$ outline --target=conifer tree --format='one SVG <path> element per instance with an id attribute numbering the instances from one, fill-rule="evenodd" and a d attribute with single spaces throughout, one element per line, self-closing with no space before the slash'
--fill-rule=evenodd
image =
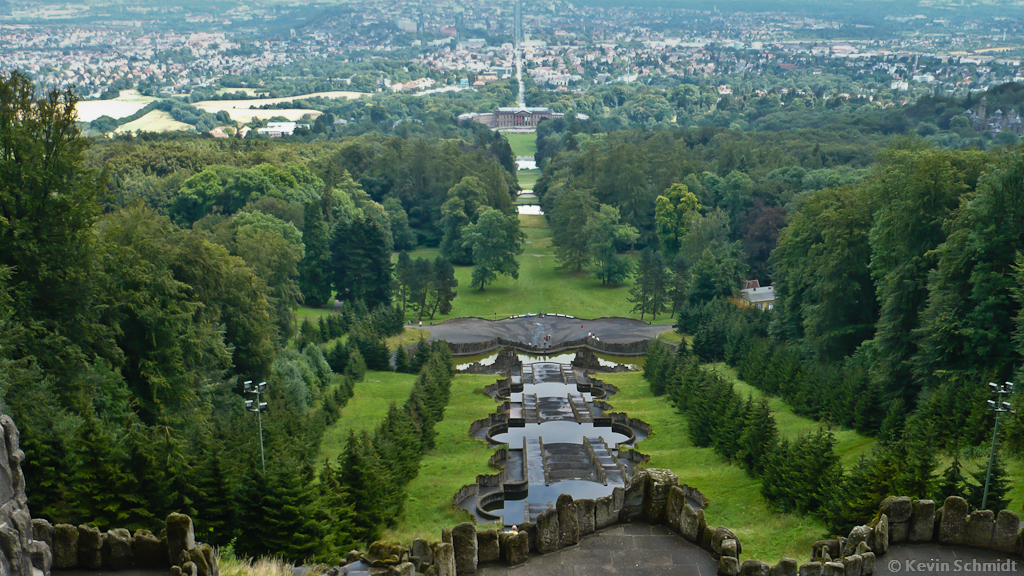
<path id="1" fill-rule="evenodd" d="M 739 449 L 737 455 L 744 469 L 754 477 L 759 477 L 765 469 L 767 455 L 771 453 L 778 441 L 778 434 L 775 420 L 766 398 L 761 398 L 751 404 L 746 417 L 743 433 L 739 440 Z"/>
<path id="2" fill-rule="evenodd" d="M 78 496 L 77 500 L 79 504 L 78 516 L 85 522 L 101 527 L 117 527 L 130 515 L 121 495 L 125 493 L 128 481 L 117 455 L 113 436 L 95 415 L 87 415 L 80 431 L 78 451 L 79 463 L 76 469 L 74 486 Z"/>
<path id="3" fill-rule="evenodd" d="M 997 449 L 992 464 L 987 500 L 983 508 L 997 512 L 1004 509 L 1008 509 L 1011 500 L 1007 497 L 1012 487 L 1006 470 L 1004 460 Z M 986 479 L 988 472 L 988 465 L 987 460 L 980 470 L 971 474 L 974 482 L 967 484 L 965 497 L 972 508 L 978 510 L 982 509 Z"/>
<path id="4" fill-rule="evenodd" d="M 395 371 L 399 373 L 411 373 L 409 362 L 408 354 L 404 347 L 399 346 L 395 352 Z"/>
<path id="5" fill-rule="evenodd" d="M 943 472 L 939 478 L 935 490 L 934 498 L 936 502 L 944 502 L 947 497 L 954 496 L 964 497 L 967 480 L 963 473 L 962 467 L 959 457 L 959 453 L 954 453 L 953 458 L 950 464 Z"/>
<path id="6" fill-rule="evenodd" d="M 302 241 L 305 247 L 304 255 L 299 265 L 299 286 L 306 305 L 317 307 L 327 304 L 331 296 L 330 269 L 331 263 L 329 229 L 324 220 L 322 208 L 319 203 L 312 202 L 306 205 L 303 224 Z"/>
<path id="7" fill-rule="evenodd" d="M 365 361 L 358 348 L 353 347 L 351 351 L 344 371 L 344 375 L 354 382 L 361 382 L 365 377 L 367 366 Z"/>

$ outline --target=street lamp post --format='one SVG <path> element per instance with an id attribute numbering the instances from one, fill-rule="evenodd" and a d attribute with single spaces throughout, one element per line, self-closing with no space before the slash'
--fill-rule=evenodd
<path id="1" fill-rule="evenodd" d="M 987 509 L 987 500 L 990 484 L 992 469 L 995 458 L 999 425 L 999 418 L 1002 413 L 1011 411 L 1011 403 L 1003 401 L 1003 396 L 1013 394 L 1014 383 L 1010 382 L 1004 382 L 1004 384 L 989 383 L 990 391 L 997 395 L 998 400 L 987 400 L 989 409 L 996 413 L 990 458 L 988 466 L 981 509 Z"/>
<path id="2" fill-rule="evenodd" d="M 266 390 L 267 383 L 263 382 L 253 385 L 253 381 L 244 381 L 244 392 L 248 394 L 255 394 L 256 400 L 245 400 L 246 409 L 257 414 L 260 441 L 262 469 L 264 476 L 266 475 L 264 446 L 261 414 L 267 410 L 268 403 L 261 401 L 261 396 Z"/>

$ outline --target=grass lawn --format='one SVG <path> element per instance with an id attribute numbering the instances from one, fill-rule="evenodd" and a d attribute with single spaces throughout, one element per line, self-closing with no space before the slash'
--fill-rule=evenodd
<path id="1" fill-rule="evenodd" d="M 536 142 L 536 133 L 513 133 L 507 132 L 503 134 L 509 142 L 514 155 L 518 157 L 527 156 L 531 157 L 535 155 L 537 151 Z"/>
<path id="2" fill-rule="evenodd" d="M 686 432 L 686 420 L 665 400 L 652 395 L 646 382 L 638 372 L 603 374 L 600 378 L 618 387 L 620 392 L 608 400 L 616 409 L 652 424 L 654 434 L 639 444 L 638 449 L 652 456 L 650 466 L 670 469 L 678 475 L 681 483 L 687 483 L 701 490 L 711 501 L 706 513 L 709 526 L 726 526 L 735 532 L 743 544 L 743 558 L 759 559 L 773 564 L 784 556 L 801 559 L 807 557 L 813 542 L 821 538 L 826 532 L 824 523 L 814 518 L 771 512 L 760 494 L 760 482 L 751 478 L 739 467 L 727 464 L 709 448 L 697 448 L 690 442 Z"/>
<path id="3" fill-rule="evenodd" d="M 538 169 L 532 170 L 519 170 L 517 173 L 517 178 L 521 188 L 525 190 L 532 190 L 540 176 L 542 172 Z"/>
<path id="4" fill-rule="evenodd" d="M 518 280 L 503 275 L 483 291 L 470 287 L 472 267 L 456 266 L 456 276 L 459 281 L 458 295 L 453 303 L 451 315 L 436 317 L 432 322 L 440 322 L 450 318 L 474 316 L 495 319 L 520 314 L 545 312 L 567 314 L 583 318 L 594 318 L 606 316 L 617 316 L 639 319 L 639 314 L 631 313 L 632 305 L 626 300 L 631 281 L 615 286 L 605 286 L 585 272 L 578 274 L 559 270 L 553 251 L 550 228 L 544 216 L 519 215 L 521 226 L 527 237 L 524 254 L 518 257 L 520 268 Z M 438 254 L 438 249 L 421 249 L 409 253 L 412 258 L 421 257 L 433 260 Z M 657 324 L 673 324 L 674 320 L 666 316 L 659 316 Z"/>
<path id="5" fill-rule="evenodd" d="M 340 419 L 325 432 L 321 449 L 321 457 L 333 460 L 343 451 L 350 430 L 354 430 L 358 433 L 364 430 L 371 431 L 385 416 L 392 402 L 400 404 L 404 403 L 412 388 L 416 375 L 387 372 L 378 372 L 368 371 L 364 381 L 356 383 L 354 395 L 342 410 Z"/>
<path id="6" fill-rule="evenodd" d="M 405 328 L 401 334 L 387 338 L 387 344 L 390 350 L 395 350 L 399 345 L 403 347 L 417 343 L 421 338 L 426 339 L 430 337 L 430 332 L 419 328 Z"/>
<path id="7" fill-rule="evenodd" d="M 773 413 L 781 436 L 791 438 L 817 431 L 822 424 L 811 419 L 797 415 L 785 401 L 778 397 L 770 397 L 770 407 Z M 838 428 L 833 430 L 836 441 L 836 453 L 841 456 L 844 466 L 848 468 L 858 460 L 862 455 L 869 456 L 876 440 L 861 435 L 852 430 Z M 722 363 L 711 366 L 717 371 L 721 373 L 733 382 L 735 390 L 745 397 L 749 395 L 756 399 L 765 396 L 761 391 L 739 379 L 735 370 Z"/>
<path id="8" fill-rule="evenodd" d="M 451 399 L 442 422 L 437 425 L 437 447 L 423 458 L 419 474 L 409 485 L 405 511 L 396 528 L 385 532 L 382 539 L 399 541 L 408 544 L 417 537 L 434 541 L 439 540 L 443 526 L 450 527 L 470 519 L 469 513 L 453 507 L 451 498 L 463 486 L 475 482 L 477 474 L 489 474 L 497 472 L 487 466 L 487 462 L 493 451 L 486 443 L 469 436 L 469 427 L 472 422 L 485 417 L 496 410 L 496 402 L 483 393 L 483 388 L 496 380 L 494 375 L 457 375 L 453 382 Z"/>

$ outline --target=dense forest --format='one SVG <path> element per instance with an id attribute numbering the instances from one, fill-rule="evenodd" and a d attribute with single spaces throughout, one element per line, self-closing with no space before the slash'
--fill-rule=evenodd
<path id="1" fill-rule="evenodd" d="M 406 314 L 391 303 L 392 249 L 443 243 L 447 234 L 466 239 L 449 243 L 486 272 L 485 253 L 477 250 L 478 220 L 507 223 L 516 182 L 504 165 L 509 157 L 474 142 L 407 140 L 369 135 L 332 146 L 297 146 L 252 142 L 220 143 L 191 138 L 89 141 L 78 132 L 71 92 L 39 96 L 29 79 L 16 73 L 0 83 L 0 395 L 21 429 L 30 504 L 35 515 L 58 522 L 155 529 L 171 510 L 194 515 L 201 539 L 254 557 L 271 553 L 296 561 L 315 559 L 337 563 L 353 546 L 373 539 L 401 515 L 407 483 L 417 474 L 422 453 L 433 445 L 434 425 L 443 418 L 454 367 L 447 346 L 420 344 L 413 354 L 394 354 L 384 339 L 402 332 Z M 419 374 L 406 403 L 394 406 L 374 431 L 350 437 L 338 462 L 319 461 L 321 439 L 369 368 Z M 450 261 L 441 256 L 429 266 L 430 305 L 446 312 L 458 286 Z M 246 409 L 243 381 L 265 381 L 269 414 L 263 420 L 267 464 L 263 469 L 257 421 Z M 338 301 L 328 320 L 297 323 L 294 314 L 299 303 L 321 304 Z"/>

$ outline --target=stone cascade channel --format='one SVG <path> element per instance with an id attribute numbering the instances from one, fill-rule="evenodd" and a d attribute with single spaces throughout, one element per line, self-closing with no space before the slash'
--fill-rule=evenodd
<path id="1" fill-rule="evenodd" d="M 569 494 L 576 498 L 596 498 L 611 494 L 615 487 L 625 486 L 631 477 L 637 454 L 631 446 L 646 437 L 646 432 L 611 416 L 611 406 L 604 402 L 611 392 L 588 376 L 584 370 L 565 363 L 545 361 L 514 365 L 506 373 L 508 386 L 490 393 L 502 404 L 498 413 L 490 417 L 492 425 L 479 428 L 473 435 L 494 445 L 508 445 L 507 451 L 500 451 L 492 461 L 493 466 L 503 470 L 498 476 L 480 477 L 479 488 L 463 492 L 467 496 L 455 499 L 457 504 L 473 514 L 480 524 L 501 520 L 506 527 L 536 520 L 539 514 L 554 507 L 559 494 Z M 628 452 L 631 458 L 619 458 Z"/>

